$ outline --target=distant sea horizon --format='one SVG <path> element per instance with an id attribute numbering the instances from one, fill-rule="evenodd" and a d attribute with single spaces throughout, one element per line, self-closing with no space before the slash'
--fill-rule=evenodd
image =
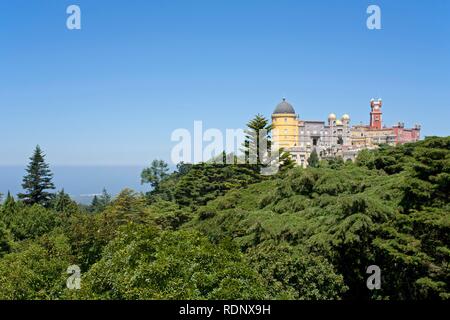
<path id="1" fill-rule="evenodd" d="M 86 166 L 62 166 L 50 166 L 53 176 L 53 181 L 56 187 L 55 192 L 62 189 L 71 196 L 72 199 L 79 203 L 86 204 L 90 203 L 95 195 L 101 194 L 104 187 L 111 196 L 117 195 L 122 189 L 129 188 L 138 192 L 145 192 L 150 189 L 150 185 L 141 185 L 140 180 L 140 175 L 144 166 L 130 165 L 132 166 L 102 166 L 98 165 Z M 8 191 L 16 197 L 18 193 L 23 191 L 21 186 L 26 167 L 25 165 L 5 165 L 0 167 L 0 191 L 5 197 Z"/>

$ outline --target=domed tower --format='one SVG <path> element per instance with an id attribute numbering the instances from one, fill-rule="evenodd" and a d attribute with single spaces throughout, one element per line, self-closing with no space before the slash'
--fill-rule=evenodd
<path id="1" fill-rule="evenodd" d="M 341 121 L 343 125 L 342 136 L 342 145 L 351 145 L 350 132 L 350 117 L 348 114 L 344 114 L 341 118 Z"/>
<path id="2" fill-rule="evenodd" d="M 341 119 L 342 123 L 346 126 L 348 126 L 350 121 L 350 116 L 348 114 L 344 114 Z"/>
<path id="3" fill-rule="evenodd" d="M 336 115 L 334 113 L 330 113 L 328 116 L 328 122 L 329 126 L 333 126 L 335 123 L 336 119 Z"/>
<path id="4" fill-rule="evenodd" d="M 376 99 L 371 99 L 371 103 L 370 122 L 370 128 L 373 129 L 381 129 L 382 127 L 382 113 L 381 109 L 382 105 L 382 101 L 381 99 L 375 100 Z"/>
<path id="5" fill-rule="evenodd" d="M 294 110 L 293 106 L 289 103 L 288 103 L 284 97 L 283 99 L 276 107 L 272 115 L 272 136 L 274 144 L 278 145 L 279 148 L 290 148 L 298 145 L 299 138 L 298 129 L 299 122 Z"/>

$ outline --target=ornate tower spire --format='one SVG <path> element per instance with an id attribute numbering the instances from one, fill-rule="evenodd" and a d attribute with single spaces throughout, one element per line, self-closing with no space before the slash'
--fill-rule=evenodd
<path id="1" fill-rule="evenodd" d="M 371 99 L 371 103 L 370 122 L 370 128 L 375 129 L 381 129 L 382 127 L 382 113 L 381 109 L 382 105 L 382 101 L 381 99 L 375 100 L 376 99 Z"/>

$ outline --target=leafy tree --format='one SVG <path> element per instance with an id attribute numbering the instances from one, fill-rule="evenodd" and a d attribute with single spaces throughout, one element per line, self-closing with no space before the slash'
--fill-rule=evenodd
<path id="1" fill-rule="evenodd" d="M 3 221 L 11 232 L 15 240 L 21 240 L 34 239 L 45 234 L 50 232 L 57 227 L 61 225 L 61 215 L 52 210 L 48 209 L 36 204 L 32 206 L 26 205 L 18 201 L 14 206 L 11 206 L 12 212 L 5 211 L 2 213 Z"/>
<path id="2" fill-rule="evenodd" d="M 167 177 L 169 171 L 168 164 L 162 160 L 155 160 L 157 159 L 153 160 L 150 167 L 143 169 L 143 170 L 141 174 L 141 183 L 143 184 L 148 183 L 153 187 L 151 188 L 157 189 L 161 181 Z"/>
<path id="3" fill-rule="evenodd" d="M 143 223 L 147 211 L 145 198 L 139 194 L 130 189 L 125 189 L 119 193 L 110 206 L 101 213 L 104 218 L 106 223 L 111 224 L 115 226 L 129 222 Z"/>
<path id="4" fill-rule="evenodd" d="M 316 149 L 313 149 L 313 150 L 310 155 L 308 159 L 308 166 L 314 168 L 318 167 L 319 163 L 319 158 Z"/>
<path id="5" fill-rule="evenodd" d="M 53 234 L 44 235 L 33 242 L 22 242 L 15 251 L 5 255 L 0 260 L 0 283 L 2 284 L 0 290 L 0 299 L 5 300 L 27 300 L 56 299 L 60 298 L 62 293 L 65 289 L 67 276 L 66 271 L 68 266 L 72 264 L 70 253 L 70 247 L 65 236 L 60 234 Z"/>
<path id="6" fill-rule="evenodd" d="M 183 231 L 161 232 L 154 228 L 144 227 L 128 226 L 106 247 L 102 259 L 91 267 L 83 281 L 82 291 L 78 293 L 82 298 L 119 299 L 260 299 L 265 297 L 265 289 L 262 284 L 262 279 L 248 264 L 242 253 L 229 243 L 215 245 L 209 242 L 207 238 L 197 232 Z"/>
<path id="7" fill-rule="evenodd" d="M 19 198 L 23 200 L 25 203 L 30 205 L 37 204 L 48 206 L 53 195 L 45 190 L 55 189 L 52 179 L 53 175 L 50 170 L 48 165 L 45 161 L 45 156 L 39 146 L 36 146 L 33 156 L 30 158 L 30 162 L 26 169 L 27 175 L 24 176 L 22 186 L 26 193 L 19 194 Z"/>
<path id="8" fill-rule="evenodd" d="M 81 269 L 87 271 L 91 265 L 100 259 L 101 253 L 106 245 L 115 237 L 117 231 L 116 226 L 106 220 L 102 214 L 95 214 L 80 212 L 69 216 L 69 222 L 65 226 L 65 234 L 69 238 L 69 242 L 71 246 L 71 252 Z"/>
<path id="9" fill-rule="evenodd" d="M 376 168 L 375 167 L 375 162 L 374 164 L 375 158 L 375 153 L 369 150 L 365 149 L 359 152 L 356 159 L 356 164 L 360 166 L 364 166 L 370 169 Z"/>
<path id="10" fill-rule="evenodd" d="M 270 290 L 270 296 L 274 298 L 304 300 L 316 300 L 339 299 L 348 288 L 345 284 L 342 276 L 336 273 L 332 264 L 322 257 L 312 255 L 302 251 L 299 247 L 293 247 L 285 243 L 273 244 L 275 243 L 264 243 L 249 250 L 249 257 L 251 263 L 262 276 L 268 289 Z"/>

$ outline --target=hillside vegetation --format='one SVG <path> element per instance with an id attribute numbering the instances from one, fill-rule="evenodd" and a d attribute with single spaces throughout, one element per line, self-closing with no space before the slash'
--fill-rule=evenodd
<path id="1" fill-rule="evenodd" d="M 259 175 L 257 166 L 205 164 L 179 166 L 178 171 L 165 177 L 152 192 L 144 195 L 125 189 L 115 198 L 87 208 L 78 207 L 64 192 L 58 193 L 49 206 L 31 205 L 8 196 L 0 209 L 0 299 L 396 299 L 450 299 L 450 138 L 431 137 L 416 143 L 361 152 L 356 163 L 340 161 L 321 161 L 317 167 L 287 169 L 274 176 L 266 177 Z M 74 264 L 80 266 L 82 274 L 80 291 L 66 288 L 67 267 Z M 375 264 L 381 268 L 381 290 L 368 290 L 366 268 Z"/>

